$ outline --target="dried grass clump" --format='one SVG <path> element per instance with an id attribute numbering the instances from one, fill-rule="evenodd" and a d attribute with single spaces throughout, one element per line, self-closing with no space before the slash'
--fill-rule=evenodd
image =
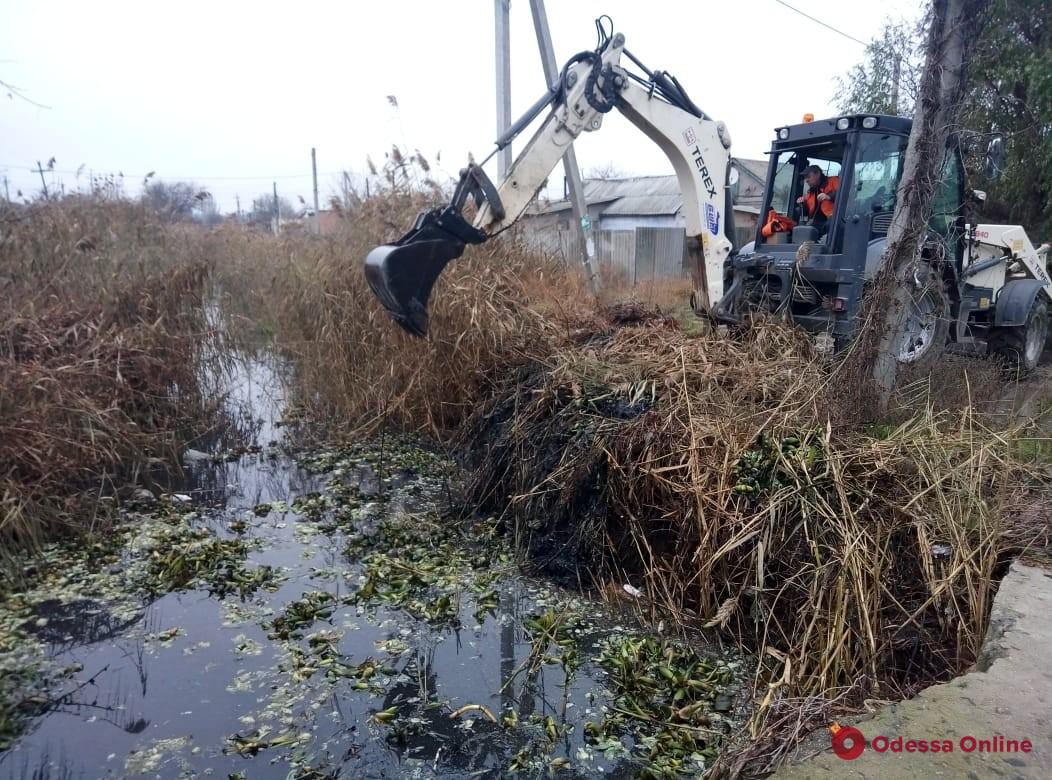
<path id="1" fill-rule="evenodd" d="M 132 205 L 75 197 L 56 202 L 42 202 L 0 213 L 0 541 L 0 553 L 7 554 L 51 531 L 89 528 L 99 520 L 97 500 L 120 467 L 150 455 L 163 455 L 179 426 L 200 408 L 194 354 L 204 326 L 201 296 L 208 266 Z"/>
<path id="2" fill-rule="evenodd" d="M 551 344 L 565 337 L 566 325 L 588 307 L 583 280 L 560 264 L 528 253 L 512 233 L 473 248 L 449 266 L 432 294 L 430 336 L 424 340 L 406 335 L 380 306 L 365 283 L 362 265 L 366 254 L 377 245 L 398 237 L 427 203 L 419 194 L 392 189 L 362 201 L 346 214 L 346 230 L 332 237 L 294 236 L 284 239 L 233 231 L 218 235 L 214 252 L 225 259 L 219 269 L 223 289 L 252 288 L 228 297 L 256 301 L 247 316 L 262 319 L 280 347 L 293 358 L 300 392 L 297 398 L 321 419 L 329 420 L 359 435 L 384 425 L 445 437 L 471 411 L 507 366 L 552 349 Z"/>
<path id="3" fill-rule="evenodd" d="M 922 410 L 895 427 L 860 427 L 852 409 L 838 404 L 834 379 L 801 333 L 777 324 L 755 324 L 729 336 L 686 334 L 667 318 L 598 330 L 592 337 L 525 365 L 469 420 L 460 439 L 476 471 L 471 493 L 481 502 L 503 510 L 504 521 L 533 559 L 558 574 L 627 580 L 644 590 L 654 611 L 721 628 L 760 656 L 774 694 L 818 694 L 865 680 L 870 695 L 945 677 L 975 660 L 990 601 L 1006 551 L 1000 509 L 1022 482 L 1011 456 L 1011 433 L 989 431 L 969 410 L 951 415 Z"/>

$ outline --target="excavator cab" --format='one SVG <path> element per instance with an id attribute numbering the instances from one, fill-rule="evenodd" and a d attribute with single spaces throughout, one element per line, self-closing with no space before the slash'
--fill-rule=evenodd
<path id="1" fill-rule="evenodd" d="M 909 119 L 887 116 L 849 116 L 807 122 L 778 128 L 771 150 L 763 215 L 782 217 L 784 229 L 777 231 L 758 230 L 754 242 L 744 247 L 731 262 L 733 281 L 728 285 L 735 298 L 724 307 L 729 311 L 764 310 L 788 315 L 794 322 L 815 333 L 829 333 L 838 347 L 847 343 L 853 335 L 865 283 L 875 275 L 884 252 L 911 124 Z M 836 176 L 839 182 L 829 219 L 814 221 L 798 201 L 807 191 L 802 174 L 811 165 L 817 165 L 827 177 Z"/>
<path id="2" fill-rule="evenodd" d="M 840 178 L 845 149 L 842 141 L 836 139 L 807 147 L 783 150 L 774 157 L 775 172 L 767 194 L 767 219 L 774 226 L 772 230 L 761 232 L 757 239 L 759 244 L 778 244 L 799 243 L 806 240 L 817 241 L 831 236 L 832 220 L 820 215 L 811 215 L 807 205 L 798 201 L 807 194 L 809 188 L 805 182 L 806 172 L 813 166 L 818 167 L 826 177 Z M 814 229 L 802 230 L 794 238 L 793 231 L 797 227 Z"/>

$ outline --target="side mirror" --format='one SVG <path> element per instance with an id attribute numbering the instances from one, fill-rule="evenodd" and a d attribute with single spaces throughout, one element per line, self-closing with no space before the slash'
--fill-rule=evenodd
<path id="1" fill-rule="evenodd" d="M 732 203 L 737 203 L 739 195 L 740 183 L 740 175 L 738 170 L 733 164 L 729 167 L 728 174 L 728 185 L 730 190 Z"/>
<path id="2" fill-rule="evenodd" d="M 1004 172 L 1005 168 L 1005 149 L 1003 136 L 999 135 L 994 135 L 989 142 L 986 153 L 984 163 L 984 175 L 987 179 L 994 180 L 999 179 Z"/>

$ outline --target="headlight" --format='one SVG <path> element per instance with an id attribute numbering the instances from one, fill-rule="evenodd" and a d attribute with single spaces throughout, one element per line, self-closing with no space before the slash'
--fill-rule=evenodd
<path id="1" fill-rule="evenodd" d="M 878 123 L 877 117 L 870 116 L 863 118 L 862 123 L 863 128 L 872 129 L 876 127 Z"/>
<path id="2" fill-rule="evenodd" d="M 836 126 L 838 130 L 845 130 L 849 128 L 850 124 L 850 118 L 844 117 L 837 120 Z"/>
<path id="3" fill-rule="evenodd" d="M 778 131 L 778 135 L 779 139 L 784 140 L 789 137 L 789 132 L 788 128 L 783 128 Z"/>
<path id="4" fill-rule="evenodd" d="M 731 139 L 727 128 L 724 122 L 718 121 L 716 124 L 719 140 L 725 149 L 731 149 Z"/>

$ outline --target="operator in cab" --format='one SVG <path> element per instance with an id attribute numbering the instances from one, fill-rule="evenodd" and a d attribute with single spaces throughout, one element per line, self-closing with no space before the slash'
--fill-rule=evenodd
<path id="1" fill-rule="evenodd" d="M 833 215 L 835 201 L 839 187 L 839 176 L 826 176 L 820 167 L 816 165 L 810 165 L 802 172 L 809 189 L 806 194 L 797 199 L 797 203 L 803 205 L 810 220 L 810 224 L 818 228 L 820 235 L 827 232 L 829 218 Z"/>

